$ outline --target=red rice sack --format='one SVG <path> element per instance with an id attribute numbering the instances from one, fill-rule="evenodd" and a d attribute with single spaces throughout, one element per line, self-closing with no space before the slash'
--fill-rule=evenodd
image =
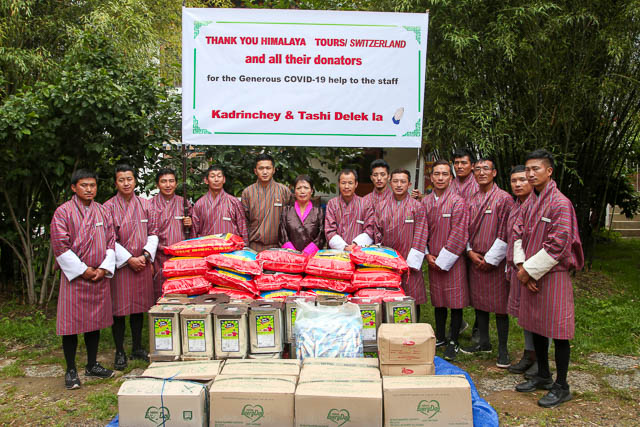
<path id="1" fill-rule="evenodd" d="M 252 280 L 252 276 L 235 271 L 226 269 L 217 268 L 209 271 L 205 274 L 205 278 L 214 286 L 226 287 L 239 290 L 253 294 L 258 296 L 258 292 Z"/>
<path id="2" fill-rule="evenodd" d="M 281 289 L 279 290 L 275 290 L 263 292 L 260 292 L 260 297 L 263 299 L 274 299 L 283 300 L 290 296 L 298 295 L 296 291 L 288 289 Z"/>
<path id="3" fill-rule="evenodd" d="M 178 256 L 197 256 L 204 257 L 208 255 L 216 253 L 229 252 L 241 249 L 245 246 L 242 237 L 229 233 L 220 234 L 205 236 L 181 241 L 164 248 L 166 254 Z"/>
<path id="4" fill-rule="evenodd" d="M 323 289 L 332 291 L 349 293 L 354 291 L 356 288 L 347 280 L 335 279 L 313 276 L 305 276 L 302 280 L 301 285 L 303 288 L 312 289 Z"/>
<path id="5" fill-rule="evenodd" d="M 163 294 L 173 294 L 196 295 L 207 293 L 211 287 L 210 283 L 202 276 L 183 276 L 181 277 L 173 277 L 164 282 L 162 289 Z"/>
<path id="6" fill-rule="evenodd" d="M 341 279 L 350 280 L 355 269 L 353 264 L 350 259 L 348 252 L 330 249 L 328 250 L 319 250 L 314 256 L 309 259 L 305 268 L 305 273 L 316 276 L 335 279 Z"/>
<path id="7" fill-rule="evenodd" d="M 355 246 L 350 253 L 350 257 L 354 264 L 365 267 L 380 267 L 393 269 L 401 273 L 408 270 L 408 265 L 402 256 L 394 249 L 388 247 L 378 246 L 371 246 L 363 247 Z"/>
<path id="8" fill-rule="evenodd" d="M 256 260 L 257 252 L 247 248 L 248 249 L 237 250 L 232 252 L 213 254 L 206 257 L 206 262 L 211 266 L 237 271 L 243 273 L 254 275 L 258 275 L 262 273 L 262 268 L 259 262 Z"/>
<path id="9" fill-rule="evenodd" d="M 263 273 L 262 275 L 254 277 L 254 282 L 258 291 L 269 291 L 283 289 L 287 289 L 296 291 L 300 290 L 300 283 L 303 279 L 302 274 L 293 274 L 277 272 L 271 273 Z"/>
<path id="10" fill-rule="evenodd" d="M 222 287 L 213 287 L 209 290 L 209 294 L 223 294 L 227 295 L 231 299 L 254 299 L 255 295 L 251 293 L 235 289 Z"/>
<path id="11" fill-rule="evenodd" d="M 375 268 L 364 267 L 360 268 L 357 268 L 351 280 L 353 286 L 358 289 L 365 288 L 385 287 L 392 288 L 400 288 L 402 278 L 401 274 L 389 269 L 383 268 Z"/>
<path id="12" fill-rule="evenodd" d="M 289 273 L 303 273 L 308 259 L 307 255 L 301 252 L 290 249 L 280 248 L 272 248 L 261 252 L 258 254 L 257 259 L 262 265 L 263 269 L 273 271 Z"/>
<path id="13" fill-rule="evenodd" d="M 364 288 L 355 292 L 354 295 L 355 297 L 370 298 L 380 298 L 393 297 L 406 296 L 402 288 L 395 289 L 377 288 Z"/>
<path id="14" fill-rule="evenodd" d="M 173 277 L 197 275 L 201 276 L 205 274 L 208 269 L 207 263 L 203 257 L 174 257 L 165 261 L 162 267 L 162 273 L 164 277 Z"/>

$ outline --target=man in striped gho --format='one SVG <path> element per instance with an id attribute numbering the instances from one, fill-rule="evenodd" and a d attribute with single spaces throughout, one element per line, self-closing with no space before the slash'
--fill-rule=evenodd
<path id="1" fill-rule="evenodd" d="M 358 183 L 357 171 L 350 169 L 343 169 L 338 177 L 339 196 L 328 201 L 326 209 L 324 229 L 329 248 L 333 249 L 351 251 L 354 245 L 365 246 L 373 243 L 373 233 L 375 222 L 373 207 L 362 198 L 355 194 Z"/>
<path id="2" fill-rule="evenodd" d="M 81 386 L 77 371 L 75 360 L 78 341 L 77 334 L 83 333 L 87 352 L 87 363 L 84 374 L 88 377 L 107 378 L 113 377 L 114 372 L 101 366 L 96 360 L 101 329 L 111 326 L 113 322 L 110 289 L 110 281 L 115 269 L 115 237 L 111 215 L 103 206 L 94 201 L 97 190 L 97 176 L 92 172 L 81 169 L 75 172 L 71 179 L 71 189 L 75 196 L 56 209 L 51 222 L 51 244 L 58 265 L 62 271 L 57 307 L 56 330 L 57 334 L 62 336 L 63 350 L 66 362 L 65 385 L 67 389 L 75 389 Z"/>
<path id="3" fill-rule="evenodd" d="M 530 392 L 540 388 L 550 391 L 537 402 L 542 407 L 553 407 L 571 399 L 571 395 L 567 377 L 570 355 L 570 339 L 574 338 L 575 324 L 573 294 L 570 272 L 583 268 L 584 258 L 574 208 L 570 200 L 559 191 L 552 177 L 554 166 L 553 156 L 547 150 L 535 150 L 526 157 L 525 168 L 528 180 L 534 189 L 530 202 L 521 211 L 514 228 L 514 262 L 518 269 L 517 277 L 524 287 L 521 291 L 518 323 L 524 329 L 533 333 L 533 339 L 539 372 L 529 380 L 516 386 L 517 391 Z M 549 370 L 548 355 L 548 338 L 554 339 L 557 375 L 554 383 Z"/>

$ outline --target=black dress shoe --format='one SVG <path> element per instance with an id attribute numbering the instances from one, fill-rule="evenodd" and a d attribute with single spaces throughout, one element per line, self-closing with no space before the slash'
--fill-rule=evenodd
<path id="1" fill-rule="evenodd" d="M 114 365 L 114 369 L 119 371 L 123 371 L 127 366 L 127 358 L 125 353 L 123 352 L 116 352 L 115 356 Z"/>
<path id="2" fill-rule="evenodd" d="M 142 360 L 146 362 L 149 362 L 149 358 L 148 353 L 146 350 L 142 349 L 136 349 L 131 352 L 130 357 L 131 360 Z"/>
<path id="3" fill-rule="evenodd" d="M 508 371 L 514 374 L 522 374 L 526 372 L 535 362 L 535 360 L 532 360 L 531 355 L 526 350 L 518 363 L 509 366 Z M 537 366 L 536 368 L 536 374 L 537 372 Z"/>
<path id="4" fill-rule="evenodd" d="M 521 392 L 532 392 L 538 390 L 550 390 L 554 382 L 551 377 L 547 378 L 542 378 L 535 375 L 533 378 L 525 382 L 519 384 L 515 386 L 516 391 Z"/>
<path id="5" fill-rule="evenodd" d="M 545 408 L 552 408 L 557 406 L 564 402 L 571 400 L 572 398 L 569 387 L 565 388 L 556 383 L 554 383 L 550 391 L 538 401 L 538 405 Z"/>
<path id="6" fill-rule="evenodd" d="M 78 374 L 76 369 L 69 369 L 65 374 L 65 387 L 70 390 L 73 389 L 77 389 L 81 387 L 81 383 L 79 379 Z"/>

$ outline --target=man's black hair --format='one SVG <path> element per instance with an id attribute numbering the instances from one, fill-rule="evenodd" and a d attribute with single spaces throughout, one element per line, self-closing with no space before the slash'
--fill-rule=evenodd
<path id="1" fill-rule="evenodd" d="M 222 166 L 220 165 L 215 164 L 210 166 L 209 167 L 205 173 L 205 178 L 208 178 L 209 174 L 213 171 L 218 171 L 222 172 L 224 178 L 225 177 L 226 179 L 226 175 L 224 170 Z"/>
<path id="2" fill-rule="evenodd" d="M 555 168 L 555 164 L 553 155 L 545 149 L 536 149 L 528 154 L 525 158 L 525 163 L 529 160 L 535 159 L 539 159 L 543 160 L 547 162 L 549 167 Z"/>
<path id="3" fill-rule="evenodd" d="M 408 178 L 409 181 L 411 181 L 411 175 L 409 171 L 405 169 L 401 168 L 397 168 L 392 171 L 390 175 L 391 179 L 395 174 L 406 174 Z"/>
<path id="4" fill-rule="evenodd" d="M 492 169 L 496 169 L 496 167 L 495 162 L 493 158 L 488 156 L 481 156 L 473 163 L 477 164 L 483 162 L 491 162 L 492 165 Z"/>
<path id="5" fill-rule="evenodd" d="M 471 164 L 477 163 L 476 162 L 476 158 L 472 151 L 470 149 L 466 148 L 459 148 L 454 151 L 453 155 L 453 159 L 460 158 L 468 157 Z"/>
<path id="6" fill-rule="evenodd" d="M 510 175 L 517 173 L 525 172 L 525 166 L 523 165 L 517 165 L 511 168 Z"/>
<path id="7" fill-rule="evenodd" d="M 372 174 L 374 169 L 382 167 L 386 169 L 386 170 L 389 175 L 390 170 L 390 166 L 389 165 L 385 160 L 381 159 L 377 159 L 373 161 L 372 162 L 370 166 L 370 173 Z"/>
<path id="8" fill-rule="evenodd" d="M 176 171 L 170 168 L 161 168 L 157 173 L 155 179 L 156 184 L 158 184 L 160 180 L 161 177 L 165 175 L 173 175 L 175 180 L 176 178 L 177 180 Z"/>
<path id="9" fill-rule="evenodd" d="M 338 181 L 339 181 L 341 176 L 344 175 L 346 175 L 353 174 L 357 183 L 358 179 L 358 174 L 356 170 L 348 168 L 346 168 L 341 170 L 338 176 Z"/>
<path id="10" fill-rule="evenodd" d="M 98 179 L 96 174 L 92 171 L 85 169 L 78 169 L 72 174 L 71 181 L 71 185 L 75 185 L 77 184 L 79 180 L 83 179 L 92 178 L 96 180 L 96 183 Z"/>
<path id="11" fill-rule="evenodd" d="M 263 161 L 267 161 L 267 160 L 271 162 L 273 167 L 275 167 L 275 162 L 272 156 L 266 153 L 261 153 L 256 157 L 254 165 L 254 169 L 256 166 L 257 168 L 258 162 Z"/>
<path id="12" fill-rule="evenodd" d="M 114 178 L 116 178 L 118 173 L 125 172 L 131 172 L 134 176 L 135 179 L 135 171 L 130 165 L 126 164 L 119 164 L 115 167 Z"/>
<path id="13" fill-rule="evenodd" d="M 432 174 L 436 166 L 441 165 L 445 165 L 449 167 L 450 172 L 453 177 L 454 174 L 453 167 L 451 164 L 451 163 L 444 159 L 438 159 L 433 165 L 431 171 Z"/>

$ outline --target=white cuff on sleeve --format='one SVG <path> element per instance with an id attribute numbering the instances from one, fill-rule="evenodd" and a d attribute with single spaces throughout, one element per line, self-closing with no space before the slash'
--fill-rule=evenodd
<path id="1" fill-rule="evenodd" d="M 107 271 L 105 277 L 109 278 L 113 277 L 115 271 L 116 257 L 115 251 L 112 249 L 107 249 L 105 258 L 102 263 L 99 267 Z"/>
<path id="2" fill-rule="evenodd" d="M 336 234 L 329 240 L 328 244 L 331 249 L 334 249 L 342 251 L 347 245 L 347 244 L 342 238 L 342 237 Z"/>
<path id="3" fill-rule="evenodd" d="M 115 246 L 116 268 L 119 269 L 123 267 L 127 264 L 128 259 L 132 257 L 133 255 L 121 245 L 117 242 L 116 241 Z"/>
<path id="4" fill-rule="evenodd" d="M 556 265 L 558 264 L 558 261 L 556 260 L 547 253 L 545 249 L 541 249 L 540 251 L 524 262 L 523 267 L 527 272 L 532 279 L 538 280 L 548 272 Z"/>
<path id="5" fill-rule="evenodd" d="M 154 261 L 159 241 L 158 236 L 156 235 L 152 235 L 148 236 L 146 245 L 144 246 L 143 250 L 145 250 L 150 254 L 152 263 Z"/>
<path id="6" fill-rule="evenodd" d="M 416 270 L 420 270 L 422 265 L 422 264 L 425 254 L 413 248 L 411 248 L 407 257 L 406 261 L 409 267 L 414 269 Z"/>
<path id="7" fill-rule="evenodd" d="M 357 244 L 357 245 L 362 247 L 364 246 L 368 246 L 374 243 L 373 239 L 366 233 L 361 233 L 353 239 L 353 243 Z"/>
<path id="8" fill-rule="evenodd" d="M 513 264 L 518 265 L 524 263 L 526 259 L 526 256 L 524 251 L 522 247 L 522 240 L 519 239 L 514 242 Z"/>
<path id="9" fill-rule="evenodd" d="M 71 281 L 76 278 L 82 275 L 87 270 L 88 266 L 83 262 L 80 259 L 72 250 L 68 250 L 62 254 L 55 258 L 62 271 L 65 275 L 69 281 Z"/>
<path id="10" fill-rule="evenodd" d="M 495 266 L 499 265 L 501 261 L 505 258 L 508 244 L 500 239 L 496 239 L 490 249 L 486 252 L 484 256 L 484 260 L 489 264 Z"/>
<path id="11" fill-rule="evenodd" d="M 444 247 L 443 247 L 435 261 L 436 265 L 443 271 L 449 271 L 453 266 L 458 259 L 460 257 L 450 252 Z"/>
<path id="12" fill-rule="evenodd" d="M 472 250 L 472 248 L 470 244 L 470 242 L 467 242 L 466 246 L 466 250 L 467 252 Z"/>

